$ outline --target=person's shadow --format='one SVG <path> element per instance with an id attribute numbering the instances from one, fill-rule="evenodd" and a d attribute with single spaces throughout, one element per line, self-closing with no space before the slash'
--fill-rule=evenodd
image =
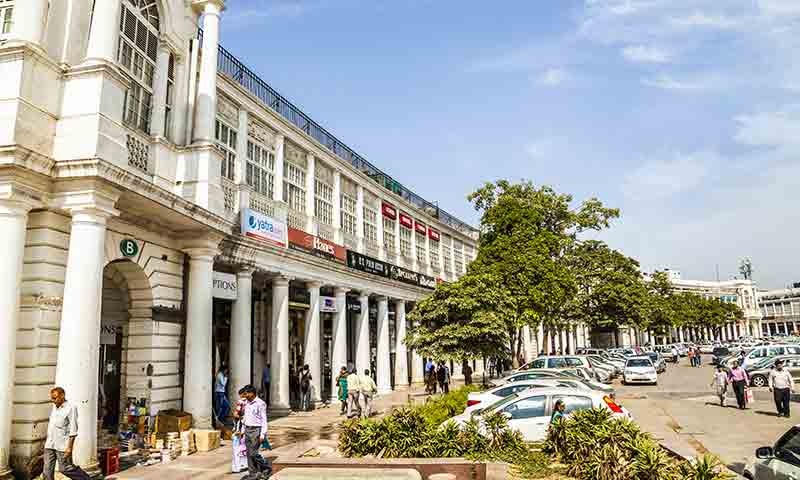
<path id="1" fill-rule="evenodd" d="M 778 417 L 778 416 L 777 412 L 765 411 L 760 410 L 756 410 L 755 413 L 761 415 L 767 416 Z"/>
<path id="2" fill-rule="evenodd" d="M 706 400 L 705 405 L 712 406 L 720 407 L 721 408 L 738 409 L 738 406 L 734 404 L 727 404 L 723 406 L 722 406 L 717 402 L 713 402 L 707 401 Z"/>

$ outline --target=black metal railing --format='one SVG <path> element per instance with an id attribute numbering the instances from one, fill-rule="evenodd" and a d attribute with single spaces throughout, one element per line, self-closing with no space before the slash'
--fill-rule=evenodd
<path id="1" fill-rule="evenodd" d="M 477 233 L 477 229 L 441 209 L 436 202 L 430 202 L 413 192 L 373 165 L 334 136 L 270 86 L 242 62 L 223 47 L 219 45 L 218 56 L 218 71 L 242 86 L 290 122 L 318 141 L 327 148 L 381 185 L 442 222 L 466 234 Z M 198 39 L 202 45 L 202 30 L 198 30 Z"/>

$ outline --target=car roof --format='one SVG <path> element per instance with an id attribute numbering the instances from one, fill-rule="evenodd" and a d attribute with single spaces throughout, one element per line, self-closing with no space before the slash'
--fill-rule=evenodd
<path id="1" fill-rule="evenodd" d="M 504 388 L 508 387 L 512 385 L 533 385 L 542 384 L 546 385 L 550 384 L 554 384 L 558 382 L 569 381 L 580 381 L 576 379 L 556 377 L 549 377 L 545 378 L 529 380 L 522 380 L 511 383 L 507 383 L 479 393 L 484 393 L 488 392 L 492 390 Z"/>
<path id="2" fill-rule="evenodd" d="M 533 396 L 552 395 L 571 395 L 591 397 L 597 400 L 601 400 L 608 394 L 592 390 L 586 390 L 574 388 L 560 387 L 552 387 L 554 388 L 549 388 L 530 390 L 524 390 L 515 394 L 520 398 L 525 398 Z"/>

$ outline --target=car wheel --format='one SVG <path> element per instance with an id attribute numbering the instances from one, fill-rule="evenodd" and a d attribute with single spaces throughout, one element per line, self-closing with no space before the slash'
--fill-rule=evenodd
<path id="1" fill-rule="evenodd" d="M 767 380 L 764 376 L 760 375 L 754 375 L 751 380 L 751 382 L 752 386 L 757 387 L 762 387 L 766 385 L 767 384 Z"/>

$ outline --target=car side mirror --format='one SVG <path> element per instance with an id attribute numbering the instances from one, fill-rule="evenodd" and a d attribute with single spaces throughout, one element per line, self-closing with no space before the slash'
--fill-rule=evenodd
<path id="1" fill-rule="evenodd" d="M 761 447 L 756 450 L 755 454 L 757 458 L 762 459 L 769 459 L 774 457 L 774 453 L 772 447 Z"/>

